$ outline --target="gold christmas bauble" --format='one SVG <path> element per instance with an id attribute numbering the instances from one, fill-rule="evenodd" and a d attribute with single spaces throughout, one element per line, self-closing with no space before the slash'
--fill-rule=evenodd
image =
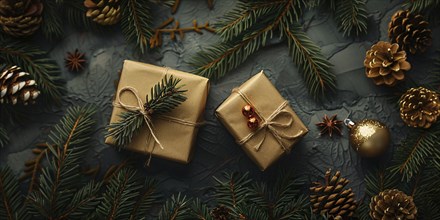
<path id="1" fill-rule="evenodd" d="M 350 135 L 350 143 L 353 148 L 357 153 L 363 157 L 375 157 L 380 155 L 384 153 L 389 148 L 390 142 L 390 134 L 389 130 L 386 125 L 376 120 L 366 119 L 356 123 L 352 123 L 349 127 L 351 128 Z"/>

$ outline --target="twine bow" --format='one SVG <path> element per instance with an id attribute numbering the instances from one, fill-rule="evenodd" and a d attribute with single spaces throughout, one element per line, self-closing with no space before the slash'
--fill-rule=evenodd
<path id="1" fill-rule="evenodd" d="M 258 129 L 250 133 L 245 137 L 237 142 L 241 145 L 247 142 L 255 136 L 260 131 L 264 129 L 264 136 L 257 144 L 254 148 L 257 151 L 259 151 L 266 138 L 267 133 L 271 133 L 280 145 L 283 150 L 287 152 L 290 152 L 289 148 L 283 142 L 284 139 L 291 140 L 300 137 L 304 131 L 302 130 L 298 133 L 294 135 L 287 134 L 281 131 L 282 128 L 287 128 L 291 127 L 294 121 L 294 117 L 293 114 L 285 109 L 288 103 L 289 102 L 285 101 L 278 106 L 278 107 L 270 116 L 266 118 L 255 109 L 255 112 L 262 121 L 262 122 Z M 237 88 L 232 91 L 238 94 L 250 105 L 254 106 L 249 98 L 238 88 Z M 284 116 L 288 118 L 288 122 L 282 122 L 278 120 Z"/>
<path id="2" fill-rule="evenodd" d="M 161 149 L 165 149 L 164 148 L 161 143 L 156 136 L 153 127 L 151 116 L 144 108 L 144 104 L 141 99 L 138 92 L 135 88 L 128 86 L 126 86 L 121 89 L 117 94 L 115 106 L 121 107 L 128 111 L 141 113 L 143 117 L 145 122 L 146 123 L 151 135 L 155 141 L 159 146 Z M 134 95 L 137 100 L 137 106 L 124 103 L 121 99 L 121 97 L 124 92 L 129 92 Z M 147 137 L 146 141 L 147 147 L 149 139 Z"/>
<path id="3" fill-rule="evenodd" d="M 121 89 L 117 94 L 115 102 L 113 104 L 114 106 L 123 108 L 128 111 L 140 113 L 143 117 L 145 122 L 147 125 L 149 132 L 155 141 L 163 151 L 164 147 L 157 137 L 154 131 L 154 127 L 151 116 L 149 112 L 145 111 L 144 104 L 141 99 L 137 90 L 130 86 L 126 86 Z M 197 127 L 203 125 L 204 122 L 193 122 L 181 119 L 162 115 L 158 118 L 171 122 L 183 125 Z M 131 105 L 124 103 L 121 99 L 121 97 L 124 92 L 130 92 L 135 97 L 137 101 L 137 105 Z M 145 162 L 148 167 L 152 158 L 152 153 L 156 145 L 153 145 L 153 148 L 149 154 L 149 159 Z M 150 136 L 147 136 L 146 141 L 146 146 L 148 147 Z"/>

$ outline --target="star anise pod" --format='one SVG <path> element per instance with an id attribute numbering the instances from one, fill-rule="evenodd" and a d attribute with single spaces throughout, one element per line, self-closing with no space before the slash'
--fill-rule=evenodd
<path id="1" fill-rule="evenodd" d="M 333 133 L 338 133 L 336 134 L 342 135 L 342 129 L 341 131 L 342 121 L 336 119 L 337 115 L 334 115 L 330 117 L 324 114 L 323 121 L 316 124 L 319 127 L 321 136 L 322 135 L 327 134 L 329 134 L 330 137 L 332 137 Z"/>
<path id="2" fill-rule="evenodd" d="M 69 70 L 70 71 L 78 72 L 84 69 L 84 64 L 86 63 L 85 54 L 78 51 L 80 50 L 76 49 L 73 53 L 69 52 L 68 51 L 67 56 L 65 59 L 65 65 Z"/>

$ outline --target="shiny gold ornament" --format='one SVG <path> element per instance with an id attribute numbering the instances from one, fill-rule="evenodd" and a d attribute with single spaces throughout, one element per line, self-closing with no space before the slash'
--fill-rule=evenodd
<path id="1" fill-rule="evenodd" d="M 392 219 L 399 219 L 403 220 L 416 219 L 417 211 L 417 207 L 413 201 L 413 197 L 409 196 L 402 192 L 396 189 L 389 189 L 381 192 L 377 195 L 372 198 L 370 204 L 370 217 L 375 220 Z"/>
<path id="2" fill-rule="evenodd" d="M 400 106 L 400 115 L 403 120 L 408 126 L 424 128 L 428 128 L 435 123 L 440 115 L 440 108 L 439 95 L 435 92 L 425 88 L 421 87 L 417 88 L 413 88 L 409 89 L 406 93 L 402 95 L 399 102 Z"/>
<path id="3" fill-rule="evenodd" d="M 374 157 L 378 156 L 382 154 L 389 148 L 390 142 L 390 132 L 386 125 L 378 121 L 370 119 L 365 119 L 356 124 L 349 119 L 345 119 L 344 122 L 351 130 L 349 135 L 350 143 L 354 150 L 355 150 L 363 157 Z"/>

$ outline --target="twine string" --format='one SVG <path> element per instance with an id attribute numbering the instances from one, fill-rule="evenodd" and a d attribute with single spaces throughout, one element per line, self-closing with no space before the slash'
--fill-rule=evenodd
<path id="1" fill-rule="evenodd" d="M 281 132 L 282 128 L 287 128 L 291 127 L 294 122 L 294 118 L 293 114 L 285 109 L 289 103 L 285 99 L 285 101 L 281 103 L 273 113 L 266 118 L 255 108 L 254 111 L 257 115 L 262 121 L 262 122 L 258 129 L 256 129 L 237 142 L 241 145 L 247 142 L 254 137 L 258 133 L 262 130 L 265 130 L 263 136 L 253 148 L 258 152 L 266 139 L 267 133 L 271 133 L 280 145 L 284 151 L 289 152 L 289 148 L 284 144 L 283 140 L 292 140 L 301 136 L 305 131 L 301 130 L 296 134 L 292 135 Z M 239 88 L 236 88 L 231 91 L 237 93 L 247 103 L 252 106 L 255 106 L 246 94 L 242 92 Z M 289 119 L 286 122 L 280 121 L 280 119 L 286 117 Z"/>

